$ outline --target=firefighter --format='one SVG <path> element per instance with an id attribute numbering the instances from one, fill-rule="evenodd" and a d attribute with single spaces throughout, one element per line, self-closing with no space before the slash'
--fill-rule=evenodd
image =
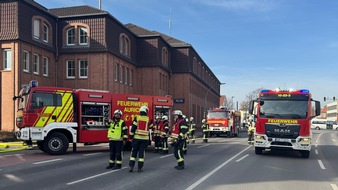
<path id="1" fill-rule="evenodd" d="M 254 142 L 254 134 L 255 128 L 251 118 L 247 120 L 249 121 L 247 123 L 248 135 L 248 144 L 253 144 Z"/>
<path id="2" fill-rule="evenodd" d="M 121 169 L 122 163 L 122 156 L 123 142 L 126 142 L 127 138 L 127 131 L 128 129 L 124 121 L 121 119 L 122 115 L 122 111 L 120 110 L 116 110 L 115 109 L 113 118 L 107 122 L 105 122 L 105 126 L 109 127 L 108 132 L 109 143 L 110 155 L 109 165 L 105 168 L 107 169 L 111 169 L 115 170 L 117 169 Z"/>
<path id="3" fill-rule="evenodd" d="M 144 159 L 145 155 L 145 151 L 148 145 L 149 139 L 149 130 L 151 126 L 151 122 L 149 117 L 147 116 L 148 112 L 148 107 L 146 106 L 141 106 L 140 109 L 140 114 L 135 117 L 133 121 L 130 133 L 130 137 L 132 141 L 132 149 L 130 157 L 129 166 L 129 172 L 133 172 L 133 168 L 134 168 L 137 156 L 138 156 L 138 173 L 143 172 Z"/>
<path id="4" fill-rule="evenodd" d="M 185 120 L 183 119 L 182 114 L 183 116 L 182 111 L 178 110 L 173 111 L 173 112 L 175 124 L 174 124 L 171 136 L 172 140 L 172 143 L 174 147 L 174 155 L 177 161 L 178 165 L 174 167 L 178 170 L 183 170 L 184 168 L 184 159 L 183 150 L 184 140 L 186 135 L 188 131 L 188 127 Z"/>
<path id="5" fill-rule="evenodd" d="M 190 139 L 192 140 L 192 143 L 195 143 L 195 134 L 196 124 L 194 122 L 194 118 L 192 117 L 190 117 L 189 128 Z"/>
<path id="6" fill-rule="evenodd" d="M 187 144 L 189 144 L 189 126 L 188 129 L 188 130 L 183 140 L 184 144 L 183 145 L 183 152 L 186 156 L 187 152 Z M 187 119 L 186 115 L 182 115 L 183 120 L 185 121 L 187 126 L 188 126 L 188 118 Z"/>
<path id="7" fill-rule="evenodd" d="M 153 127 L 154 131 L 153 135 L 154 134 L 155 149 L 155 153 L 158 153 L 161 149 L 162 151 L 161 138 L 161 118 L 160 116 L 156 116 L 156 122 L 155 120 Z"/>
<path id="8" fill-rule="evenodd" d="M 209 125 L 207 124 L 205 119 L 202 120 L 202 125 L 203 137 L 203 141 L 204 143 L 208 143 L 209 128 Z"/>
<path id="9" fill-rule="evenodd" d="M 163 117 L 162 115 L 161 129 L 162 145 L 162 153 L 164 154 L 168 154 L 169 149 L 168 146 L 168 141 L 169 129 L 169 125 L 168 116 L 164 115 Z"/>

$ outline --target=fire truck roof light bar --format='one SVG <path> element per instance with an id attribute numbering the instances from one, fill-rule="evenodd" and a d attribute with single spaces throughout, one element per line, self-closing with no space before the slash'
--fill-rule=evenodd
<path id="1" fill-rule="evenodd" d="M 131 97 L 127 97 L 127 101 L 128 100 L 138 101 L 139 99 L 140 98 Z"/>
<path id="2" fill-rule="evenodd" d="M 168 102 L 168 100 L 163 99 L 159 99 L 156 101 L 161 102 Z"/>
<path id="3" fill-rule="evenodd" d="M 91 98 L 103 98 L 103 95 L 101 95 L 89 94 L 88 97 Z"/>

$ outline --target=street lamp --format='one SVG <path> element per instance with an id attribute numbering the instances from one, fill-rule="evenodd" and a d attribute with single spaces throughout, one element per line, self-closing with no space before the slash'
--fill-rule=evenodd
<path id="1" fill-rule="evenodd" d="M 209 93 L 212 87 L 213 86 L 210 86 L 205 96 L 204 101 L 204 109 L 207 110 L 206 107 L 206 100 Z M 206 112 L 204 112 L 204 119 L 206 116 Z M 223 85 L 227 83 L 225 83 L 220 83 L 220 85 Z"/>

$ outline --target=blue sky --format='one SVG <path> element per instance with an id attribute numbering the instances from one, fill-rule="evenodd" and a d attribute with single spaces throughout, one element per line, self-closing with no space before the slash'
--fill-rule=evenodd
<path id="1" fill-rule="evenodd" d="M 234 96 L 234 101 L 242 102 L 248 93 L 258 88 L 274 89 L 278 87 L 285 89 L 309 89 L 312 93 L 314 99 L 322 101 L 324 96 L 331 97 L 338 96 L 338 0 L 332 0 L 319 1 L 315 0 L 102 0 L 102 9 L 107 11 L 124 24 L 132 23 L 150 30 L 155 30 L 191 44 L 220 81 L 227 83 L 221 86 L 221 93 L 229 97 Z M 35 0 L 47 8 L 56 8 L 82 5 L 86 4 L 98 8 L 98 0 Z M 172 23 L 169 32 L 169 17 Z M 322 102 L 322 106 L 327 102 Z"/>

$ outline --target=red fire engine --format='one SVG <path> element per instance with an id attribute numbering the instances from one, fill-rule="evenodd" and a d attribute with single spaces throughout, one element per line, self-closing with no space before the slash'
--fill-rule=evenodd
<path id="1" fill-rule="evenodd" d="M 240 111 L 231 110 L 227 110 L 226 107 L 222 107 L 218 108 L 213 108 L 212 110 L 208 110 L 207 117 L 207 122 L 209 126 L 210 136 L 214 135 L 219 136 L 221 135 L 219 134 L 225 134 L 229 137 L 238 136 L 240 124 L 240 115 L 241 117 Z"/>
<path id="2" fill-rule="evenodd" d="M 69 143 L 73 143 L 73 151 L 76 151 L 76 143 L 97 143 L 108 142 L 107 133 L 107 127 L 103 124 L 110 118 L 116 109 L 120 109 L 123 113 L 123 118 L 127 126 L 130 128 L 133 119 L 139 112 L 139 108 L 144 105 L 148 107 L 149 111 L 148 115 L 153 119 L 154 114 L 170 116 L 170 110 L 172 106 L 172 102 L 171 97 L 137 95 L 133 94 L 114 94 L 107 91 L 82 89 L 74 90 L 69 88 L 51 87 L 38 87 L 37 81 L 31 81 L 30 85 L 25 85 L 14 99 L 18 99 L 18 111 L 16 121 L 16 125 L 20 130 L 17 134 L 18 139 L 29 142 L 36 141 L 39 149 L 49 154 L 64 154 L 69 147 Z M 126 146 L 130 146 L 130 141 L 128 141 Z"/>
<path id="3" fill-rule="evenodd" d="M 251 101 L 250 106 L 249 113 L 254 114 L 256 122 L 256 128 L 254 138 L 255 154 L 262 154 L 262 151 L 266 149 L 287 149 L 300 151 L 302 157 L 307 158 L 309 157 L 311 148 L 311 140 L 312 136 L 310 128 L 310 119 L 320 114 L 320 102 L 312 100 L 309 90 L 304 89 L 295 91 L 289 90 L 278 90 L 263 90 L 260 92 L 257 100 Z M 315 101 L 315 113 L 312 113 L 312 101 Z"/>

